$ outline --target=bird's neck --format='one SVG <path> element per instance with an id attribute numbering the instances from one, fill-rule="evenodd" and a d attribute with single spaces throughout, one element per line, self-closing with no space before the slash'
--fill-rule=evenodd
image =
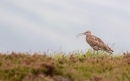
<path id="1" fill-rule="evenodd" d="M 90 37 L 92 35 L 86 35 L 86 37 Z"/>
<path id="2" fill-rule="evenodd" d="M 86 35 L 86 42 L 89 42 L 91 36 L 90 35 Z"/>

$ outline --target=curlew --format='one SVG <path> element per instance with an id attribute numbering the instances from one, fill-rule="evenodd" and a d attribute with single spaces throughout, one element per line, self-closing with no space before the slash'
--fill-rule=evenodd
<path id="1" fill-rule="evenodd" d="M 90 31 L 85 31 L 87 32 L 81 33 L 76 36 L 77 38 L 82 35 L 86 35 L 86 42 L 95 50 L 93 51 L 97 51 L 97 57 L 98 55 L 98 50 L 102 50 L 112 54 L 113 50 L 109 47 L 99 38 L 93 35 L 92 36 Z"/>

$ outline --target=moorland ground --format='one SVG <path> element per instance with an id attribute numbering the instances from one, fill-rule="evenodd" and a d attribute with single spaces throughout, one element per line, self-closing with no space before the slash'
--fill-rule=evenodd
<path id="1" fill-rule="evenodd" d="M 125 53 L 122 55 L 113 55 L 105 53 L 101 54 L 97 57 L 94 56 L 92 59 L 92 53 L 88 51 L 89 52 L 82 53 L 84 52 L 73 52 L 69 54 L 65 54 L 61 52 L 60 53 L 56 53 L 49 55 L 45 53 L 41 54 L 36 53 L 32 54 L 26 53 L 17 53 L 13 52 L 9 54 L 1 53 L 0 54 L 0 81 L 130 81 L 130 55 L 129 53 Z"/>

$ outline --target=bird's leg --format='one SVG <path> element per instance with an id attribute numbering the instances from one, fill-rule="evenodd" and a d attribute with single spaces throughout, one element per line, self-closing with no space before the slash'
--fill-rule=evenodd
<path id="1" fill-rule="evenodd" d="M 91 54 L 91 55 L 92 60 L 95 52 L 95 49 Z"/>
<path id="2" fill-rule="evenodd" d="M 92 58 L 96 57 L 95 56 L 95 49 L 93 55 L 92 53 Z"/>
<path id="3" fill-rule="evenodd" d="M 102 55 L 104 53 L 104 49 L 101 53 Z"/>
<path id="4" fill-rule="evenodd" d="M 95 58 L 95 49 L 93 55 L 92 53 L 92 58 Z"/>
<path id="5" fill-rule="evenodd" d="M 97 54 L 96 54 L 98 58 L 98 49 L 97 51 Z"/>

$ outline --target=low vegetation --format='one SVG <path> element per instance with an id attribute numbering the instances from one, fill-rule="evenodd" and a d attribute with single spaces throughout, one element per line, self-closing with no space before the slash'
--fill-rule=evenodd
<path id="1" fill-rule="evenodd" d="M 26 53 L 17 53 L 13 52 L 10 54 L 6 54 L 0 53 L 0 81 L 130 81 L 130 55 L 129 53 L 125 53 L 122 55 L 112 55 L 104 53 L 103 54 L 99 53 L 99 57 L 93 56 L 92 58 L 92 53 L 88 51 L 88 52 L 85 53 L 81 52 L 73 52 L 69 54 L 60 53 L 56 53 L 49 55 L 45 53 L 41 54 L 36 53 L 32 54 Z"/>

